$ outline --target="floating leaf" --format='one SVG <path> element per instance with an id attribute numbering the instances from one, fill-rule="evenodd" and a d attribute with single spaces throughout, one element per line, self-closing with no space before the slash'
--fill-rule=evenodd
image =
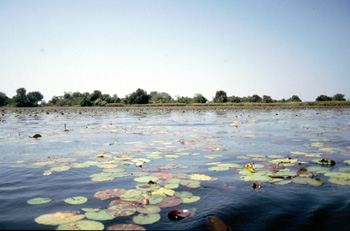
<path id="1" fill-rule="evenodd" d="M 208 170 L 213 171 L 225 171 L 229 170 L 229 167 L 221 166 L 211 166 L 213 167 L 209 167 Z"/>
<path id="2" fill-rule="evenodd" d="M 82 208 L 83 211 L 88 212 L 96 212 L 101 210 L 98 208 Z"/>
<path id="3" fill-rule="evenodd" d="M 124 193 L 120 195 L 121 199 L 122 197 L 125 198 L 133 198 L 141 195 L 142 193 L 142 191 L 140 190 L 135 189 L 131 189 L 124 192 Z"/>
<path id="4" fill-rule="evenodd" d="M 169 189 L 174 189 L 179 187 L 179 184 L 166 184 L 165 186 L 164 184 L 164 188 Z"/>
<path id="5" fill-rule="evenodd" d="M 212 216 L 208 216 L 205 221 L 206 229 L 209 231 L 225 231 L 230 230 L 227 226 L 224 221 L 223 221 L 219 218 Z"/>
<path id="6" fill-rule="evenodd" d="M 175 196 L 177 197 L 184 198 L 188 197 L 192 197 L 194 195 L 190 192 L 186 191 L 183 191 L 179 192 L 175 192 Z"/>
<path id="7" fill-rule="evenodd" d="M 175 194 L 175 191 L 170 189 L 162 188 L 160 188 L 152 192 L 152 195 L 157 194 L 158 194 L 164 197 L 167 195 L 172 196 Z"/>
<path id="8" fill-rule="evenodd" d="M 152 224 L 159 221 L 160 219 L 160 215 L 158 214 L 139 214 L 133 217 L 133 222 L 137 224 L 142 225 Z"/>
<path id="9" fill-rule="evenodd" d="M 323 183 L 322 179 L 318 178 L 299 177 L 296 177 L 291 180 L 293 183 L 300 184 L 308 184 L 314 186 L 319 186 L 323 184 Z"/>
<path id="10" fill-rule="evenodd" d="M 107 230 L 122 230 L 120 231 L 129 230 L 142 231 L 146 231 L 146 229 L 141 226 L 133 224 L 118 224 L 111 226 L 106 229 Z"/>
<path id="11" fill-rule="evenodd" d="M 104 190 L 96 192 L 94 195 L 95 198 L 103 200 L 117 197 L 121 195 L 127 191 L 124 189 L 106 189 L 108 190 Z"/>
<path id="12" fill-rule="evenodd" d="M 107 213 L 114 216 L 115 217 L 124 216 L 128 216 L 133 214 L 137 211 L 136 210 L 135 206 L 129 204 L 123 203 L 119 203 L 121 204 L 114 205 L 110 207 L 106 210 Z"/>
<path id="13" fill-rule="evenodd" d="M 100 222 L 88 220 L 82 220 L 67 224 L 60 224 L 56 230 L 104 230 L 104 225 Z"/>
<path id="14" fill-rule="evenodd" d="M 194 173 L 190 175 L 190 179 L 194 180 L 207 181 L 211 180 L 211 177 L 204 174 L 198 173 Z"/>
<path id="15" fill-rule="evenodd" d="M 86 197 L 80 196 L 76 196 L 78 197 L 73 197 L 65 199 L 64 202 L 68 203 L 69 204 L 82 204 L 86 202 L 87 202 L 88 199 Z"/>
<path id="16" fill-rule="evenodd" d="M 137 208 L 137 212 L 145 214 L 151 214 L 158 213 L 162 210 L 157 206 L 153 205 L 145 205 L 142 207 Z"/>
<path id="17" fill-rule="evenodd" d="M 342 185 L 350 185 L 350 180 L 345 178 L 338 178 L 332 177 L 328 179 L 329 182 L 333 184 Z"/>
<path id="18" fill-rule="evenodd" d="M 68 166 L 61 166 L 59 167 L 53 167 L 49 170 L 54 171 L 60 172 L 69 170 L 71 168 Z"/>
<path id="19" fill-rule="evenodd" d="M 157 204 L 158 207 L 163 208 L 173 207 L 181 204 L 182 203 L 182 199 L 180 197 L 170 196 L 172 197 L 167 197 L 163 198 L 163 201 Z"/>
<path id="20" fill-rule="evenodd" d="M 82 219 L 86 216 L 82 215 L 77 215 L 78 212 L 54 212 L 56 213 L 46 214 L 42 215 L 36 218 L 35 217 L 35 222 L 37 222 L 39 224 L 48 225 L 52 225 L 54 226 L 62 224 L 74 222 Z"/>
<path id="21" fill-rule="evenodd" d="M 163 201 L 163 197 L 161 195 L 157 194 L 153 194 L 149 199 L 149 204 L 157 204 Z"/>
<path id="22" fill-rule="evenodd" d="M 168 213 L 168 218 L 171 220 L 176 220 L 174 221 L 180 220 L 184 218 L 188 217 L 192 215 L 192 212 L 191 211 L 186 209 L 181 209 L 183 210 L 173 210 Z"/>
<path id="23" fill-rule="evenodd" d="M 35 205 L 48 203 L 52 201 L 52 199 L 48 198 L 36 197 L 38 198 L 34 198 L 27 201 L 28 204 Z"/>
<path id="24" fill-rule="evenodd" d="M 86 218 L 93 220 L 105 221 L 106 220 L 111 220 L 115 218 L 114 216 L 107 213 L 106 210 L 99 210 L 101 211 L 93 212 L 95 211 L 86 212 L 85 214 Z"/>
<path id="25" fill-rule="evenodd" d="M 197 201 L 201 199 L 200 198 L 199 196 L 191 196 L 193 197 L 182 198 L 184 204 L 185 203 L 192 203 Z"/>

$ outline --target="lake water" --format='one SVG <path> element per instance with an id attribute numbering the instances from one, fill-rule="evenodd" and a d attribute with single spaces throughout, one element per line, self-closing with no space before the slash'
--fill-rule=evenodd
<path id="1" fill-rule="evenodd" d="M 220 218 L 231 230 L 350 230 L 350 167 L 346 162 L 350 157 L 350 109 L 304 110 L 237 110 L 219 109 L 190 110 L 157 108 L 153 109 L 133 108 L 125 109 L 87 108 L 57 109 L 2 109 L 0 128 L 0 229 L 52 230 L 59 226 L 40 224 L 34 220 L 42 215 L 75 210 L 78 215 L 85 215 L 87 208 L 107 210 L 111 201 L 118 199 L 137 201 L 157 194 L 165 198 L 180 197 L 183 203 L 172 207 L 161 208 L 159 221 L 149 224 L 138 224 L 148 230 L 225 230 L 206 225 L 206 219 L 211 216 Z M 135 224 L 135 217 L 143 213 L 138 211 L 132 214 L 99 221 L 107 228 L 116 224 Z M 94 193 L 108 189 L 124 189 L 139 196 L 130 196 L 126 193 L 119 197 L 102 200 Z M 171 220 L 166 216 L 170 211 L 182 209 L 193 211 L 192 215 L 180 220 Z M 66 204 L 65 199 L 78 196 L 87 198 L 86 202 L 79 204 Z M 40 204 L 29 204 L 28 200 L 39 197 L 50 198 L 51 202 Z M 324 159 L 334 160 L 336 165 L 324 165 L 315 162 Z M 298 169 L 305 169 L 305 176 L 298 176 Z M 244 166 L 252 162 L 254 173 Z M 35 134 L 42 134 L 40 139 L 31 138 Z M 147 183 L 154 188 L 146 191 Z M 152 176 L 157 178 L 142 178 L 142 176 Z M 252 187 L 254 182 L 262 187 Z M 142 168 L 135 166 L 142 164 Z"/>

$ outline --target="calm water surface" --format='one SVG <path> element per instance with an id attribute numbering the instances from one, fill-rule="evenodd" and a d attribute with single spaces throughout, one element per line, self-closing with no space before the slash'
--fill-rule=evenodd
<path id="1" fill-rule="evenodd" d="M 319 187 L 308 184 L 286 183 L 291 179 L 285 178 L 286 184 L 282 185 L 261 181 L 261 188 L 254 189 L 251 184 L 255 181 L 244 181 L 239 171 L 248 163 L 253 162 L 257 171 L 270 171 L 277 166 L 270 162 L 277 158 L 271 155 L 279 155 L 281 159 L 289 158 L 298 161 L 292 165 L 283 167 L 296 174 L 299 168 L 322 167 L 311 160 L 329 157 L 337 163 L 333 166 L 321 166 L 329 172 L 350 172 L 350 166 L 343 162 L 350 159 L 350 110 L 281 110 L 191 111 L 156 109 L 152 110 L 132 109 L 128 111 L 118 111 L 111 109 L 97 109 L 85 111 L 79 115 L 79 109 L 56 110 L 48 114 L 44 111 L 26 111 L 4 110 L 0 124 L 0 229 L 16 230 L 20 229 L 35 230 L 54 229 L 58 227 L 38 224 L 33 220 L 40 215 L 62 211 L 78 211 L 84 215 L 82 208 L 93 208 L 106 209 L 110 201 L 115 199 L 101 200 L 94 197 L 95 192 L 108 189 L 132 189 L 143 183 L 135 182 L 134 178 L 143 175 L 151 175 L 156 172 L 173 174 L 174 178 L 178 176 L 187 177 L 195 173 L 204 174 L 211 177 L 210 181 L 200 181 L 200 186 L 192 188 L 182 185 L 172 190 L 176 192 L 187 191 L 202 199 L 192 203 L 184 203 L 174 207 L 160 209 L 161 220 L 151 225 L 141 225 L 148 230 L 206 230 L 205 219 L 209 216 L 219 217 L 231 230 L 350 230 L 350 185 L 335 184 L 328 181 L 329 177 L 316 171 L 315 176 L 324 182 Z M 103 181 L 92 181 L 91 175 L 102 172 L 106 168 L 124 169 L 125 176 Z M 191 216 L 178 221 L 172 221 L 167 218 L 168 212 L 175 209 L 193 209 L 197 211 Z M 130 216 L 118 217 L 112 220 L 102 221 L 106 228 L 114 224 L 131 223 L 136 213 Z M 63 200 L 75 196 L 83 196 L 89 199 L 86 203 L 77 205 L 66 204 Z M 31 205 L 26 202 L 35 197 L 45 197 L 53 199 L 48 204 Z M 213 171 L 209 168 L 221 164 L 237 164 L 223 171 Z M 148 159 L 141 170 L 134 165 L 139 158 Z M 94 164 L 78 169 L 75 164 L 92 161 Z M 67 166 L 72 167 L 65 171 L 52 171 L 52 167 Z M 37 139 L 29 137 L 35 134 L 41 134 L 43 138 Z M 160 179 L 157 183 L 160 187 L 164 186 L 165 179 Z M 127 158 L 121 162 L 121 155 Z M 65 126 L 69 131 L 64 132 Z"/>

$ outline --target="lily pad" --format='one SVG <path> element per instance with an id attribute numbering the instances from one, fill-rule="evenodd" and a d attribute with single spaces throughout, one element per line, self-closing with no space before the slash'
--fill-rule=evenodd
<path id="1" fill-rule="evenodd" d="M 110 207 L 106 210 L 107 213 L 114 216 L 115 217 L 124 216 L 128 216 L 133 214 L 137 211 L 136 210 L 135 206 L 131 206 L 130 204 L 122 203 L 120 204 L 114 205 Z"/>
<path id="2" fill-rule="evenodd" d="M 80 196 L 76 196 L 78 197 L 73 197 L 65 199 L 64 202 L 66 202 L 68 204 L 74 204 L 74 205 L 78 204 L 82 204 L 86 202 L 87 202 L 88 199 L 86 197 Z"/>
<path id="3" fill-rule="evenodd" d="M 163 208 L 173 207 L 181 204 L 182 202 L 182 198 L 173 196 L 169 197 L 167 197 L 163 198 L 163 201 L 157 204 L 158 207 Z"/>
<path id="4" fill-rule="evenodd" d="M 338 178 L 332 177 L 328 179 L 329 182 L 333 184 L 342 185 L 350 185 L 350 180 L 343 178 Z"/>
<path id="5" fill-rule="evenodd" d="M 137 212 L 145 214 L 153 214 L 158 213 L 162 210 L 157 206 L 153 205 L 145 205 L 142 207 L 137 208 Z"/>
<path id="6" fill-rule="evenodd" d="M 179 187 L 179 184 L 166 184 L 165 186 L 164 184 L 164 188 L 169 189 L 174 189 Z"/>
<path id="7" fill-rule="evenodd" d="M 27 201 L 28 204 L 35 205 L 48 203 L 52 201 L 52 199 L 48 198 L 36 197 L 38 198 L 34 198 Z"/>
<path id="8" fill-rule="evenodd" d="M 106 220 L 111 220 L 115 218 L 114 216 L 107 213 L 106 210 L 99 210 L 101 211 L 93 212 L 94 211 L 86 212 L 85 214 L 86 218 L 93 220 L 105 221 Z"/>
<path id="9" fill-rule="evenodd" d="M 207 175 L 199 173 L 194 173 L 190 175 L 190 179 L 195 180 L 203 181 L 207 181 L 211 180 L 211 177 Z"/>
<path id="10" fill-rule="evenodd" d="M 137 224 L 142 225 L 152 224 L 158 222 L 160 219 L 161 218 L 159 214 L 139 214 L 133 217 L 133 222 Z"/>
<path id="11" fill-rule="evenodd" d="M 57 229 L 55 230 L 104 230 L 104 225 L 100 222 L 88 220 L 81 220 L 72 223 L 64 224 L 59 225 Z"/>
<path id="12" fill-rule="evenodd" d="M 208 170 L 213 171 L 225 171 L 229 170 L 229 167 L 221 166 L 211 166 L 213 167 L 209 167 Z"/>
<path id="13" fill-rule="evenodd" d="M 296 177 L 291 180 L 293 183 L 300 184 L 308 184 L 314 186 L 319 186 L 323 184 L 323 183 L 322 179 L 318 178 L 299 177 Z"/>
<path id="14" fill-rule="evenodd" d="M 80 220 L 81 220 L 86 216 L 82 215 L 77 215 L 78 212 L 54 212 L 56 213 L 45 214 L 38 217 L 34 219 L 36 223 L 46 225 L 52 225 L 54 226 L 63 224 L 68 223 L 74 222 Z"/>
<path id="15" fill-rule="evenodd" d="M 199 196 L 191 196 L 193 197 L 182 198 L 184 204 L 185 203 L 192 203 L 197 201 L 201 199 L 200 198 Z"/>
<path id="16" fill-rule="evenodd" d="M 184 198 L 193 197 L 193 194 L 190 192 L 186 191 L 182 191 L 180 192 L 175 192 L 175 196 L 177 197 Z"/>
<path id="17" fill-rule="evenodd" d="M 117 197 L 121 195 L 127 191 L 124 189 L 109 189 L 105 190 L 99 191 L 94 194 L 94 197 L 98 199 L 104 200 Z"/>
<path id="18" fill-rule="evenodd" d="M 336 164 L 337 163 L 333 160 L 325 158 L 321 159 L 313 159 L 312 162 L 323 165 L 331 165 L 331 166 Z"/>
<path id="19" fill-rule="evenodd" d="M 157 204 L 163 201 L 163 197 L 161 195 L 157 194 L 153 194 L 149 199 L 149 204 Z"/>
<path id="20" fill-rule="evenodd" d="M 129 230 L 142 231 L 146 231 L 146 229 L 141 226 L 133 224 L 118 224 L 111 226 L 106 229 L 107 230 L 122 230 L 120 231 Z"/>
<path id="21" fill-rule="evenodd" d="M 119 196 L 122 198 L 134 198 L 139 196 L 143 193 L 141 192 L 143 191 L 135 189 L 131 189 L 124 192 L 124 193 Z"/>
<path id="22" fill-rule="evenodd" d="M 69 170 L 71 168 L 68 166 L 61 166 L 59 167 L 53 167 L 49 170 L 54 171 L 60 172 Z"/>

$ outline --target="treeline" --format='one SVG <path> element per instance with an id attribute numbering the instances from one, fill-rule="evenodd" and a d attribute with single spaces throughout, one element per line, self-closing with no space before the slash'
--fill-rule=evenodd
<path id="1" fill-rule="evenodd" d="M 0 92 L 0 106 L 26 107 L 49 106 L 113 106 L 136 105 L 144 104 L 161 105 L 174 105 L 197 104 L 210 103 L 202 94 L 198 93 L 192 97 L 176 96 L 176 99 L 172 98 L 171 95 L 165 92 L 161 92 L 153 91 L 148 94 L 145 90 L 139 88 L 134 92 L 120 99 L 116 94 L 112 96 L 108 94 L 104 94 L 100 91 L 96 90 L 91 93 L 87 92 L 83 93 L 77 92 L 64 92 L 64 95 L 60 96 L 54 96 L 48 102 L 42 101 L 44 97 L 40 92 L 36 91 L 27 93 L 25 88 L 19 88 L 16 92 L 17 94 L 11 98 L 7 97 L 4 93 Z M 294 95 L 287 99 L 276 100 L 267 95 L 260 96 L 256 94 L 247 97 L 231 96 L 227 96 L 226 92 L 222 90 L 216 91 L 216 94 L 211 103 L 274 103 L 297 102 L 302 102 L 298 95 Z M 325 95 L 321 95 L 316 98 L 315 101 L 346 101 L 344 94 L 336 94 L 332 97 Z"/>

